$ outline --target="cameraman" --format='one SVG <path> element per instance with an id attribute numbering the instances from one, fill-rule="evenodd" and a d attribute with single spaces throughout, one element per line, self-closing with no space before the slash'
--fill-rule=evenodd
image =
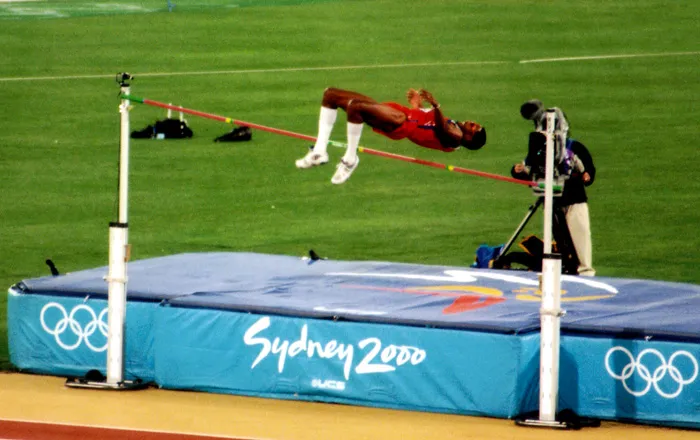
<path id="1" fill-rule="evenodd" d="M 585 187 L 592 185 L 595 179 L 596 170 L 590 152 L 581 142 L 566 137 L 566 154 L 570 169 L 570 175 L 564 186 L 561 196 L 554 197 L 554 208 L 561 208 L 564 212 L 570 235 L 579 261 L 578 274 L 584 276 L 595 276 L 595 271 L 592 265 L 592 248 L 589 212 Z M 539 100 L 532 100 L 525 103 L 521 108 L 521 114 L 525 119 L 533 120 L 536 130 L 543 131 L 546 127 L 545 109 Z M 511 175 L 515 178 L 523 180 L 532 180 L 532 158 L 528 156 L 525 161 L 514 165 L 511 170 Z M 558 114 L 557 129 L 561 125 L 568 133 L 568 124 L 562 111 L 556 108 Z"/>

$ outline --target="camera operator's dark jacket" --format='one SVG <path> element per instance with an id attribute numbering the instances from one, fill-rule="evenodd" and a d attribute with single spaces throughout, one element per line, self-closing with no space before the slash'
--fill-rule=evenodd
<path id="1" fill-rule="evenodd" d="M 590 181 L 586 183 L 583 182 L 582 177 L 579 173 L 573 172 L 569 179 L 565 183 L 563 192 L 561 196 L 554 199 L 556 205 L 563 207 L 569 206 L 575 204 L 587 202 L 587 194 L 584 188 L 594 183 L 596 172 L 592 157 L 587 149 L 580 141 L 572 140 L 568 143 L 567 148 L 579 158 L 590 177 Z M 527 172 L 515 173 L 515 167 L 511 167 L 511 174 L 514 178 L 522 180 L 530 180 L 531 176 Z"/>

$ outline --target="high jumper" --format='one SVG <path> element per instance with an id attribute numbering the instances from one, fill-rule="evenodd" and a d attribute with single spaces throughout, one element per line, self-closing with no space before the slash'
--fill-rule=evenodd
<path id="1" fill-rule="evenodd" d="M 459 146 L 476 151 L 486 143 L 486 129 L 474 121 L 458 121 L 446 118 L 443 114 L 439 104 L 428 90 L 408 89 L 407 96 L 410 107 L 393 102 L 380 103 L 374 99 L 356 92 L 334 88 L 329 88 L 324 91 L 319 119 L 319 128 L 316 143 L 306 155 L 295 162 L 297 168 L 304 169 L 328 163 L 327 147 L 334 124 L 337 118 L 337 108 L 343 109 L 347 115 L 347 148 L 331 180 L 332 184 L 341 184 L 347 181 L 360 162 L 357 153 L 363 125 L 367 124 L 376 132 L 394 140 L 407 139 L 419 146 L 449 152 L 455 151 Z M 424 101 L 429 104 L 430 108 L 421 107 Z"/>

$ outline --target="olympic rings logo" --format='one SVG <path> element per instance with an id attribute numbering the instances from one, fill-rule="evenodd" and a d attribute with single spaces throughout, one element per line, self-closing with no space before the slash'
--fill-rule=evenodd
<path id="1" fill-rule="evenodd" d="M 83 341 L 89 349 L 95 352 L 104 352 L 107 348 L 108 325 L 106 319 L 108 308 L 105 308 L 97 315 L 94 310 L 83 303 L 74 307 L 69 314 L 61 304 L 54 302 L 50 302 L 43 307 L 41 311 L 40 318 L 41 324 L 44 330 L 55 338 L 57 344 L 65 350 L 73 350 L 79 347 Z M 49 326 L 46 320 L 47 311 L 53 309 L 57 309 L 60 316 L 59 320 Z M 97 330 L 104 336 L 105 341 L 103 346 L 98 346 L 90 340 Z M 79 314 L 83 316 L 87 315 L 89 321 L 84 327 L 75 317 Z M 64 342 L 68 339 L 70 342 Z M 69 336 L 72 332 L 73 336 Z"/>
<path id="2" fill-rule="evenodd" d="M 610 376 L 616 380 L 620 380 L 626 390 L 632 395 L 638 397 L 646 395 L 653 386 L 657 393 L 662 397 L 669 399 L 677 397 L 682 391 L 685 386 L 695 381 L 700 371 L 698 361 L 690 352 L 683 350 L 675 351 L 668 360 L 656 349 L 645 349 L 639 353 L 635 359 L 630 351 L 623 347 L 617 346 L 607 351 L 605 359 L 605 366 Z M 628 362 L 619 373 L 614 371 L 610 364 L 611 356 L 617 352 L 621 352 L 628 358 Z M 687 379 L 675 362 L 682 358 L 688 359 L 692 365 L 692 372 Z M 630 388 L 628 381 L 635 373 L 647 384 L 642 390 L 636 391 Z M 675 391 L 665 392 L 658 383 L 668 374 L 672 381 L 676 383 Z M 660 364 L 652 372 L 642 362 L 647 355 L 657 358 Z"/>

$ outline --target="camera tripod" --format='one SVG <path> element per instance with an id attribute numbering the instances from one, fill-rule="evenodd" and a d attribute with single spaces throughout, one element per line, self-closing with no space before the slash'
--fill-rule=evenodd
<path id="1" fill-rule="evenodd" d="M 542 259 L 542 255 L 532 255 L 531 253 L 519 252 L 506 255 L 512 246 L 537 210 L 544 202 L 544 197 L 538 197 L 535 203 L 530 206 L 525 216 L 509 239 L 503 246 L 499 254 L 493 261 L 493 267 L 498 268 L 509 267 L 513 262 L 525 265 L 531 270 L 541 270 Z M 557 247 L 558 252 L 562 257 L 562 273 L 577 275 L 579 262 L 566 220 L 564 209 L 555 202 L 552 210 L 553 216 L 552 226 L 553 237 Z"/>

